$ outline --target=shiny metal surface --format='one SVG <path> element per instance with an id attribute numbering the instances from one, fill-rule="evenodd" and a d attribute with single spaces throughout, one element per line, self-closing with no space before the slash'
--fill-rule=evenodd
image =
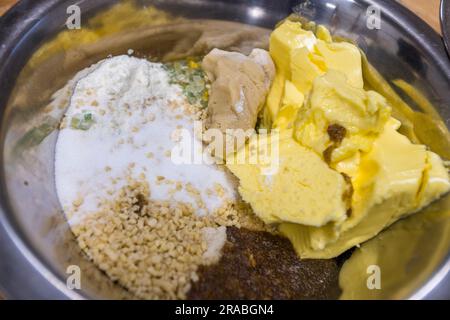
<path id="1" fill-rule="evenodd" d="M 38 144 L 26 142 L 19 152 L 17 146 L 23 140 L 24 134 L 34 128 L 39 128 L 45 116 L 43 109 L 51 94 L 59 88 L 79 69 L 110 54 L 124 51 L 113 43 L 79 59 L 78 69 L 67 67 L 67 60 L 40 67 L 43 71 L 28 78 L 22 70 L 33 52 L 48 38 L 62 30 L 66 17 L 65 10 L 72 1 L 47 0 L 38 2 L 27 0 L 21 2 L 0 20 L 0 94 L 1 124 L 0 145 L 1 149 L 0 226 L 0 287 L 10 298 L 51 298 L 55 299 L 112 298 L 127 296 L 123 289 L 114 285 L 86 259 L 77 247 L 66 224 L 56 197 L 53 179 L 53 153 L 57 132 L 53 131 Z M 441 38 L 429 27 L 405 8 L 390 0 L 338 0 L 218 1 L 210 0 L 186 1 L 168 0 L 162 1 L 140 0 L 141 5 L 155 5 L 159 8 L 192 19 L 200 18 L 230 20 L 271 28 L 280 20 L 294 11 L 311 20 L 327 25 L 333 33 L 356 41 L 366 53 L 369 60 L 388 80 L 403 79 L 424 93 L 449 126 L 450 122 L 450 67 Z M 450 298 L 450 243 L 447 229 L 432 229 L 434 251 L 417 249 L 416 262 L 420 270 L 411 280 L 388 289 L 387 298 Z M 73 264 L 79 265 L 83 276 L 81 291 L 71 291 L 66 286 L 66 268 Z M 116 1 L 99 0 L 79 1 L 84 17 L 95 13 Z M 367 7 L 376 4 L 381 11 L 381 30 L 367 29 Z"/>
<path id="2" fill-rule="evenodd" d="M 450 1 L 448 0 L 443 0 L 441 1 L 440 14 L 440 19 L 442 32 L 444 41 L 449 57 L 450 57 Z"/>

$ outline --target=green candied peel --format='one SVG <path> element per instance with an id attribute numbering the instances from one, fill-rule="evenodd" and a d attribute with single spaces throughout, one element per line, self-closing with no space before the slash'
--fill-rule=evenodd
<path id="1" fill-rule="evenodd" d="M 74 115 L 71 119 L 70 123 L 70 127 L 73 129 L 79 130 L 83 130 L 85 131 L 90 129 L 95 122 L 95 120 L 93 114 L 89 112 L 82 112 L 84 113 L 79 113 Z"/>
<path id="2" fill-rule="evenodd" d="M 165 67 L 168 72 L 171 85 L 172 83 L 180 86 L 189 103 L 194 106 L 202 109 L 207 107 L 209 95 L 209 82 L 205 73 L 201 67 L 201 58 L 190 58 L 182 60 L 166 63 Z"/>

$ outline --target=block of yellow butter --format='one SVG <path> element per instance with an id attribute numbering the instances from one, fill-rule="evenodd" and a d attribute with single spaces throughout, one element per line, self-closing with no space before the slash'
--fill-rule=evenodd
<path id="1" fill-rule="evenodd" d="M 315 79 L 330 70 L 338 71 L 344 74 L 349 84 L 358 88 L 363 88 L 362 66 L 360 50 L 352 44 L 345 42 L 332 42 L 331 36 L 326 28 L 322 26 L 317 27 L 317 38 L 313 32 L 302 29 L 301 23 L 287 20 L 280 25 L 272 32 L 270 40 L 270 53 L 277 67 L 277 77 L 268 96 L 265 113 L 265 125 L 268 126 L 272 124 L 283 106 L 283 97 L 286 93 L 285 86 L 287 80 L 292 82 L 301 94 L 307 95 L 311 88 Z"/>
<path id="2" fill-rule="evenodd" d="M 286 20 L 272 33 L 270 41 L 270 53 L 276 65 L 277 73 L 266 102 L 263 125 L 268 128 L 279 129 L 282 134 L 278 147 L 277 172 L 271 175 L 263 174 L 266 165 L 250 163 L 240 164 L 227 162 L 227 166 L 240 180 L 239 192 L 264 222 L 279 224 L 279 231 L 290 240 L 299 256 L 303 258 L 332 258 L 373 237 L 401 218 L 418 211 L 450 190 L 449 176 L 441 158 L 428 150 L 424 145 L 414 144 L 405 136 L 399 133 L 400 122 L 391 117 L 391 108 L 385 98 L 377 92 L 364 90 L 360 50 L 352 43 L 334 43 L 327 29 L 319 25 L 315 34 L 301 28 L 301 23 Z M 243 157 L 242 152 L 251 153 L 250 143 L 232 158 Z"/>
<path id="3" fill-rule="evenodd" d="M 290 79 L 291 63 L 290 59 L 292 50 L 305 47 L 309 50 L 313 50 L 316 43 L 317 39 L 313 32 L 302 29 L 302 23 L 286 20 L 271 33 L 269 46 L 271 55 L 277 67 L 277 72 L 283 73 Z"/>
<path id="4" fill-rule="evenodd" d="M 267 223 L 279 223 L 285 221 L 311 226 L 319 227 L 331 222 L 342 222 L 346 217 L 347 207 L 343 195 L 347 189 L 347 185 L 342 175 L 329 167 L 319 156 L 312 151 L 300 145 L 290 136 L 282 136 L 278 142 L 278 154 L 270 158 L 271 164 L 251 163 L 242 153 L 250 154 L 253 144 L 251 140 L 246 148 L 242 148 L 234 157 L 227 159 L 227 166 L 240 182 L 239 191 L 244 201 L 250 203 L 257 216 Z M 265 175 L 263 169 L 269 165 L 278 169 L 270 175 Z M 246 163 L 242 163 L 242 159 L 246 158 Z M 273 146 L 273 142 L 271 138 L 269 142 Z M 257 134 L 252 138 L 257 140 Z M 259 141 L 260 145 L 266 143 Z M 239 163 L 236 159 L 241 159 Z"/>
<path id="5" fill-rule="evenodd" d="M 285 87 L 286 78 L 285 74 L 277 70 L 275 77 L 266 99 L 266 103 L 264 107 L 263 116 L 263 125 L 267 128 L 271 128 L 274 121 L 281 107 L 281 102 L 283 99 Z"/>
<path id="6" fill-rule="evenodd" d="M 329 70 L 339 71 L 345 75 L 349 84 L 357 88 L 363 88 L 363 83 L 361 57 L 359 49 L 355 46 L 349 43 L 344 42 L 336 43 L 330 43 L 320 40 L 318 40 L 314 47 L 314 51 L 310 51 L 306 48 L 299 48 L 291 51 L 291 78 L 293 82 L 301 92 L 306 93 L 311 89 L 314 80 L 319 76 L 324 74 Z"/>
<path id="7" fill-rule="evenodd" d="M 303 106 L 304 100 L 304 96 L 295 86 L 291 81 L 287 80 L 286 79 L 284 87 L 284 94 L 283 98 L 282 105 L 275 119 L 273 124 L 273 128 L 284 129 L 292 129 L 299 109 Z"/>
<path id="8" fill-rule="evenodd" d="M 272 124 L 281 107 L 282 100 L 285 93 L 285 81 L 291 79 L 291 71 L 290 52 L 297 48 L 308 47 L 311 51 L 317 40 L 313 32 L 302 29 L 300 23 L 287 20 L 278 27 L 271 33 L 270 40 L 270 53 L 272 58 L 276 65 L 277 73 L 266 101 L 266 106 L 264 114 L 264 122 L 267 127 L 271 127 Z"/>
<path id="9" fill-rule="evenodd" d="M 373 237 L 399 219 L 407 215 L 418 211 L 450 190 L 450 185 L 448 173 L 439 156 L 427 150 L 425 146 L 411 143 L 408 139 L 397 131 L 401 123 L 391 117 L 380 136 L 374 141 L 371 151 L 361 157 L 361 161 L 358 172 L 352 180 L 354 191 L 352 199 L 352 210 L 349 218 L 342 223 L 333 223 L 323 227 L 317 228 L 288 223 L 280 225 L 280 232 L 290 239 L 299 256 L 305 258 L 332 258 L 361 243 Z"/>
<path id="10" fill-rule="evenodd" d="M 324 158 L 325 152 L 329 152 L 329 157 L 332 167 L 338 162 L 354 156 L 359 151 L 369 151 L 374 140 L 382 130 L 391 113 L 391 109 L 388 105 L 385 98 L 373 91 L 368 91 L 350 85 L 343 73 L 331 70 L 325 74 L 316 78 L 308 98 L 298 113 L 294 129 L 294 135 L 299 143 L 312 149 Z M 330 132 L 330 126 L 338 126 L 343 130 L 341 137 L 335 138 Z"/>

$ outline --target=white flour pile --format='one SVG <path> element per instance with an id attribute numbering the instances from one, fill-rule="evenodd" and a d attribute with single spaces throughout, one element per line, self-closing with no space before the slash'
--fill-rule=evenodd
<path id="1" fill-rule="evenodd" d="M 141 178 L 145 176 L 150 187 L 152 200 L 178 201 L 190 204 L 200 214 L 205 214 L 219 208 L 227 201 L 235 198 L 234 187 L 226 173 L 215 166 L 202 164 L 178 165 L 171 162 L 170 153 L 176 142 L 174 136 L 178 129 L 183 128 L 193 132 L 194 111 L 187 104 L 178 86 L 170 84 L 167 73 L 161 64 L 149 62 L 145 60 L 127 56 L 119 56 L 104 60 L 89 68 L 89 72 L 81 77 L 75 84 L 68 108 L 56 146 L 56 161 L 55 166 L 56 186 L 60 201 L 72 224 L 84 214 L 98 210 L 99 200 L 113 197 L 124 184 L 127 177 Z M 201 144 L 196 139 L 194 144 Z"/>

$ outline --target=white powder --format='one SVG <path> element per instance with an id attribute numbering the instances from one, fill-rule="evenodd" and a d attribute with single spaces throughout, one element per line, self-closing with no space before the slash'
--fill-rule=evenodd
<path id="1" fill-rule="evenodd" d="M 203 253 L 203 258 L 206 264 L 212 264 L 218 262 L 221 256 L 223 245 L 224 247 L 227 238 L 226 233 L 226 227 L 221 226 L 217 228 L 207 227 L 203 229 L 203 237 L 207 245 L 207 250 Z"/>
<path id="2" fill-rule="evenodd" d="M 126 183 L 125 179 L 129 175 L 137 179 L 144 175 L 150 186 L 152 200 L 180 201 L 191 204 L 199 214 L 205 214 L 219 208 L 227 201 L 235 198 L 234 184 L 230 181 L 227 173 L 213 165 L 200 164 L 174 164 L 168 155 L 175 144 L 173 137 L 177 129 L 182 128 L 193 131 L 193 118 L 185 112 L 184 99 L 178 86 L 169 84 L 168 76 L 162 65 L 124 55 L 104 60 L 76 76 L 77 82 L 67 84 L 74 87 L 66 115 L 67 126 L 60 131 L 56 147 L 55 164 L 55 175 L 57 191 L 60 202 L 66 212 L 70 213 L 77 209 L 77 214 L 69 218 L 69 223 L 74 223 L 85 214 L 98 211 L 101 199 L 111 199 Z M 70 122 L 73 117 L 84 113 L 91 113 L 95 123 L 87 130 L 71 129 Z M 225 191 L 223 197 L 211 191 L 218 183 Z M 199 196 L 193 196 L 192 188 L 199 190 Z M 182 184 L 182 188 L 177 187 L 176 181 Z"/>

